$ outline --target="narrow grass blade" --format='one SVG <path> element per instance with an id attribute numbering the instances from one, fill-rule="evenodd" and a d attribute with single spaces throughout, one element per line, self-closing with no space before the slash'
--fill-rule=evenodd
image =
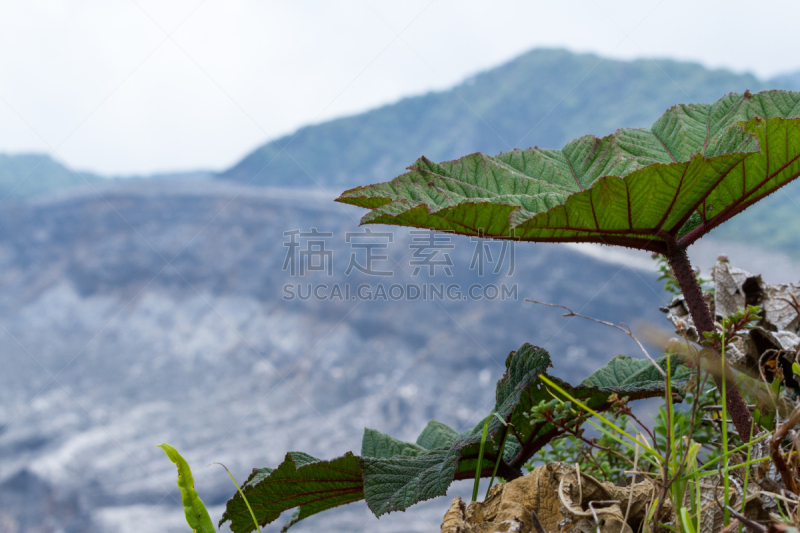
<path id="1" fill-rule="evenodd" d="M 680 524 L 682 533 L 696 533 L 695 528 L 690 518 L 688 510 L 686 507 L 681 507 L 679 514 L 680 516 Z"/>
<path id="2" fill-rule="evenodd" d="M 726 454 L 721 455 L 709 461 L 697 470 L 699 471 L 701 476 L 706 475 L 710 475 L 718 473 L 716 469 L 712 472 L 708 472 L 709 468 L 718 461 L 726 459 L 732 455 L 748 447 L 748 443 L 731 450 Z M 773 434 L 765 432 L 751 441 L 751 445 L 756 443 L 772 435 Z M 687 476 L 681 479 L 688 479 L 688 476 L 693 476 L 695 472 L 690 472 Z"/>
<path id="3" fill-rule="evenodd" d="M 572 396 L 552 381 L 543 374 L 539 376 L 541 380 L 561 394 L 570 401 L 582 408 L 582 409 L 596 417 L 635 443 L 636 439 L 624 430 L 616 425 L 601 414 L 586 405 Z M 602 432 L 628 448 L 634 450 L 634 446 L 609 432 L 605 429 L 590 420 L 586 421 Z M 662 462 L 664 458 L 654 450 L 648 447 L 642 447 L 645 452 L 645 458 L 654 465 L 652 460 L 647 454 L 651 455 Z M 564 401 L 554 395 L 553 397 L 560 401 Z"/>
<path id="4" fill-rule="evenodd" d="M 672 399 L 670 359 L 668 355 L 667 357 L 667 368 L 666 372 L 665 399 L 667 406 L 668 423 L 667 426 L 667 433 L 669 440 L 667 444 L 670 454 L 670 461 L 674 466 L 677 461 L 676 456 L 674 428 L 674 412 Z M 670 476 L 671 477 L 677 473 L 673 471 Z"/>
<path id="5" fill-rule="evenodd" d="M 255 526 L 258 532 L 261 533 L 260 527 L 257 520 L 255 515 L 247 499 L 232 474 L 226 466 L 221 463 L 215 462 L 211 464 L 216 464 L 221 466 L 225 469 L 238 491 L 248 509 L 253 520 Z"/>
<path id="6" fill-rule="evenodd" d="M 488 429 L 490 417 L 487 417 L 483 427 L 480 447 L 473 490 L 472 500 L 473 502 L 477 500 L 483 460 Z"/>
<path id="7" fill-rule="evenodd" d="M 552 381 L 545 375 L 542 373 L 539 377 L 541 380 L 560 393 L 570 401 L 581 407 L 584 410 L 593 415 L 627 437 L 632 441 L 635 441 L 635 438 L 629 434 L 599 413 L 589 407 L 569 394 L 562 388 Z"/>
<path id="8" fill-rule="evenodd" d="M 655 510 L 658 506 L 659 499 L 657 496 L 650 504 L 643 526 L 644 531 L 651 531 L 648 525 L 652 520 L 655 512 Z"/>
<path id="9" fill-rule="evenodd" d="M 722 438 L 723 454 L 727 455 L 728 451 L 727 416 L 726 378 L 727 370 L 725 351 L 725 333 L 723 328 L 722 333 L 722 352 L 721 356 L 722 374 L 722 389 L 721 394 L 722 414 Z M 730 514 L 728 509 L 729 501 L 729 477 L 727 474 L 728 470 L 729 460 L 726 458 L 723 470 L 723 477 L 724 513 L 724 519 L 723 523 L 726 527 L 730 522 Z"/>
<path id="10" fill-rule="evenodd" d="M 695 513 L 697 522 L 696 523 L 696 529 L 698 532 L 701 531 L 701 518 L 702 496 L 702 491 L 701 491 L 699 475 L 695 474 L 694 479 L 695 485 L 696 511 Z"/>
<path id="11" fill-rule="evenodd" d="M 749 477 L 749 472 L 750 468 L 746 466 L 745 471 L 743 483 L 743 496 L 742 501 L 741 514 L 744 514 L 747 501 L 747 493 Z M 749 463 L 751 458 L 752 442 L 751 444 L 754 423 L 755 422 L 751 423 L 750 433 L 747 452 L 746 462 Z M 741 532 L 742 528 L 740 526 L 739 531 Z M 793 363 L 794 366 L 798 363 Z"/>
<path id="12" fill-rule="evenodd" d="M 502 461 L 504 449 L 508 435 L 508 431 L 506 431 L 503 438 L 500 446 L 490 482 L 486 493 L 486 497 L 488 497 L 492 486 L 496 476 L 500 462 Z"/>
<path id="13" fill-rule="evenodd" d="M 752 465 L 771 460 L 771 457 L 767 456 L 759 459 L 750 460 L 750 461 L 737 464 L 735 469 L 742 468 L 746 466 L 752 466 Z M 708 477 L 718 475 L 720 471 L 707 471 L 701 472 L 696 475 L 699 477 Z M 688 479 L 688 477 L 685 477 L 681 479 Z M 723 470 L 724 473 L 728 470 Z"/>

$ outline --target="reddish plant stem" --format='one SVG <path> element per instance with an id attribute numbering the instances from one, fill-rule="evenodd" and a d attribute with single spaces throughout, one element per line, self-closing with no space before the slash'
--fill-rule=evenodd
<path id="1" fill-rule="evenodd" d="M 780 474 L 786 488 L 796 494 L 798 494 L 798 488 L 795 482 L 789 467 L 784 458 L 780 448 L 781 444 L 788 434 L 790 430 L 797 426 L 800 421 L 800 408 L 796 408 L 791 414 L 784 424 L 779 425 L 775 433 L 770 439 L 769 447 L 771 456 L 776 468 Z"/>
<path id="2" fill-rule="evenodd" d="M 682 292 L 685 301 L 701 340 L 704 333 L 715 330 L 715 323 L 710 310 L 704 299 L 702 291 L 688 257 L 685 247 L 679 244 L 672 238 L 667 240 L 668 253 L 667 258 Z M 728 373 L 726 377 L 726 405 L 728 412 L 739 435 L 744 443 L 749 442 L 752 423 L 752 417 L 732 374 Z M 713 372 L 713 377 L 718 390 L 722 391 L 722 377 L 720 372 Z"/>

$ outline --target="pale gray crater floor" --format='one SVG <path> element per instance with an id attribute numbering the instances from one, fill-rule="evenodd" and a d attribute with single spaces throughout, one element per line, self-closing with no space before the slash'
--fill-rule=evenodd
<path id="1" fill-rule="evenodd" d="M 247 189 L 206 182 L 177 180 L 163 183 L 139 182 L 30 203 L 5 204 L 0 217 L 0 425 L 0 531 L 185 532 L 174 467 L 155 445 L 167 441 L 180 450 L 194 468 L 197 489 L 217 519 L 234 489 L 225 472 L 211 461 L 224 462 L 240 481 L 255 466 L 277 466 L 287 450 L 300 450 L 325 459 L 359 448 L 365 425 L 412 441 L 431 417 L 463 430 L 476 424 L 493 406 L 494 384 L 501 375 L 506 354 L 526 341 L 549 349 L 557 374 L 576 383 L 617 353 L 639 356 L 632 341 L 616 331 L 584 321 L 562 318 L 559 311 L 522 302 L 525 297 L 565 304 L 582 313 L 638 326 L 648 322 L 669 329 L 658 307 L 667 301 L 646 254 L 629 252 L 614 255 L 608 248 L 518 245 L 514 276 L 488 274 L 481 278 L 469 268 L 475 243 L 464 237 L 452 238 L 453 277 L 411 277 L 409 231 L 395 228 L 389 254 L 395 262 L 395 275 L 382 283 L 517 283 L 518 301 L 283 301 L 284 283 L 377 283 L 382 280 L 359 274 L 343 275 L 351 253 L 343 233 L 356 230 L 361 210 L 332 203 L 330 194 L 281 190 Z M 294 531 L 436 531 L 449 500 L 442 498 L 376 520 L 360 502 L 298 524 Z M 318 272 L 300 280 L 283 271 L 285 230 L 332 231 L 333 277 Z M 451 492 L 468 496 L 472 485 L 460 481 Z"/>

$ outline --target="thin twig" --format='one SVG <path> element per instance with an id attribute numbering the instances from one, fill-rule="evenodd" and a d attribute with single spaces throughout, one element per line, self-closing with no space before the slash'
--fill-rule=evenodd
<path id="1" fill-rule="evenodd" d="M 629 497 L 628 504 L 624 519 L 621 528 L 620 533 L 624 530 L 625 524 L 627 524 L 628 519 L 630 511 L 632 505 L 633 493 L 634 485 L 636 481 L 636 474 L 634 473 L 631 480 Z M 634 471 L 637 469 L 639 453 L 639 444 L 640 443 L 636 442 L 634 462 Z"/>
<path id="2" fill-rule="evenodd" d="M 756 533 L 766 533 L 767 529 L 768 528 L 754 521 L 749 519 L 729 506 L 726 506 L 729 512 L 740 522 L 746 527 Z"/>
<path id="3" fill-rule="evenodd" d="M 788 503 L 795 504 L 799 503 L 797 499 L 793 500 L 785 495 L 780 495 L 772 492 L 766 491 L 759 491 L 758 494 L 767 496 L 771 498 L 783 500 Z"/>
<path id="4" fill-rule="evenodd" d="M 660 453 L 660 450 L 657 443 L 656 439 L 654 435 L 649 428 L 645 425 L 634 415 L 632 411 L 630 411 L 625 414 L 631 417 L 634 421 L 638 423 L 641 428 L 646 432 L 651 439 L 656 450 Z"/>
<path id="5" fill-rule="evenodd" d="M 602 466 L 592 452 L 592 449 L 589 447 L 580 446 L 580 452 L 587 461 L 591 461 L 597 469 L 602 475 L 604 479 L 609 479 L 610 475 Z"/>
<path id="6" fill-rule="evenodd" d="M 596 511 L 593 506 L 593 504 L 602 504 L 606 505 L 608 504 L 621 503 L 617 500 L 608 500 L 604 501 L 591 501 L 587 504 L 597 524 L 599 521 L 597 517 Z"/>
<path id="7" fill-rule="evenodd" d="M 629 458 L 614 450 L 595 443 L 579 434 L 576 430 L 570 428 L 565 425 L 554 420 L 549 421 L 555 426 L 561 429 L 566 433 L 571 435 L 581 440 L 587 444 L 604 452 L 610 454 L 612 454 L 625 461 L 632 464 L 634 463 Z"/>
<path id="8" fill-rule="evenodd" d="M 568 317 L 579 317 L 618 329 L 633 339 L 637 344 L 647 358 L 660 373 L 664 377 L 666 377 L 666 373 L 649 354 L 642 344 L 633 334 L 629 326 L 624 323 L 620 323 L 626 327 L 623 327 L 616 324 L 591 317 L 577 313 L 565 306 L 559 304 L 555 304 L 526 299 L 525 301 L 541 305 L 560 308 L 564 309 L 569 312 L 561 316 Z"/>
<path id="9" fill-rule="evenodd" d="M 788 434 L 789 430 L 793 429 L 800 421 L 800 407 L 797 407 L 783 424 L 779 425 L 771 439 L 769 445 L 771 458 L 773 463 L 780 474 L 786 489 L 796 494 L 798 493 L 798 488 L 782 454 L 780 446 L 782 442 Z"/>
<path id="10" fill-rule="evenodd" d="M 796 312 L 800 317 L 800 302 L 796 299 L 794 295 L 790 294 L 789 296 L 790 296 L 792 301 L 787 300 L 789 299 L 783 298 L 778 298 L 778 300 L 782 300 L 787 302 Z"/>

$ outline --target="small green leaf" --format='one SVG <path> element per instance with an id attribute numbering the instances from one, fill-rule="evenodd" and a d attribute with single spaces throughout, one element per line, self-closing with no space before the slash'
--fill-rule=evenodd
<path id="1" fill-rule="evenodd" d="M 367 428 L 364 433 L 361 453 L 362 457 L 387 458 L 404 455 L 416 456 L 425 451 L 425 448 L 417 444 L 413 444 L 401 441 L 392 437 L 372 429 Z"/>
<path id="2" fill-rule="evenodd" d="M 453 429 L 437 420 L 432 419 L 423 431 L 418 438 L 416 443 L 420 446 L 426 449 L 432 449 L 444 447 L 452 445 L 459 438 L 459 433 Z"/>
<path id="3" fill-rule="evenodd" d="M 770 385 L 770 390 L 772 394 L 773 397 L 777 398 L 780 392 L 781 386 L 781 380 L 779 379 L 774 379 L 772 383 Z"/>
<path id="4" fill-rule="evenodd" d="M 188 464 L 176 450 L 170 445 L 165 442 L 157 446 L 163 450 L 171 461 L 177 465 L 178 473 L 177 484 L 180 490 L 182 502 L 184 508 L 186 520 L 189 525 L 195 533 L 214 533 L 214 527 L 209 515 L 202 501 L 194 488 L 194 482 L 191 470 Z"/>
<path id="5" fill-rule="evenodd" d="M 472 500 L 474 503 L 477 499 L 481 474 L 481 466 L 483 462 L 488 429 L 490 417 L 488 416 L 483 425 L 483 429 L 481 437 L 480 446 L 473 489 Z"/>

